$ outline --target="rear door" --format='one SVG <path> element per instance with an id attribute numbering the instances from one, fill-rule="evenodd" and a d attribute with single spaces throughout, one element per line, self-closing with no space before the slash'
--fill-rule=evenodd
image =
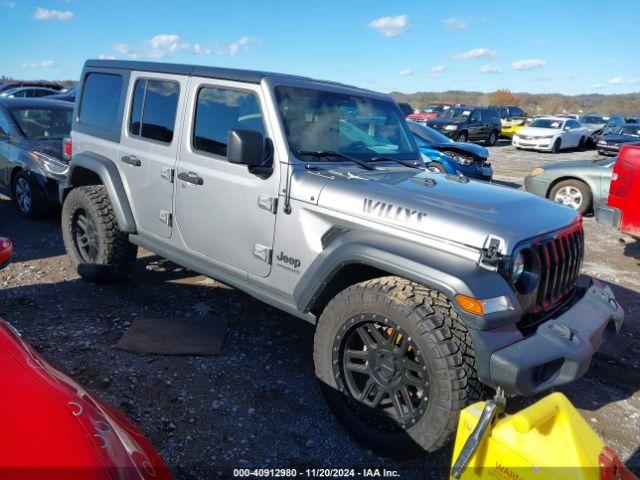
<path id="1" fill-rule="evenodd" d="M 165 238 L 171 237 L 173 222 L 173 181 L 179 141 L 179 127 L 182 123 L 183 111 L 182 105 L 188 86 L 188 77 L 174 75 L 139 72 L 132 72 L 129 84 L 120 146 L 118 153 L 118 168 L 123 179 L 136 221 L 139 230 Z"/>
<path id="2" fill-rule="evenodd" d="M 194 252 L 239 273 L 249 273 L 263 278 L 269 274 L 276 216 L 275 208 L 278 191 L 278 171 L 274 168 L 272 173 L 254 173 L 248 166 L 229 163 L 226 156 L 228 131 L 234 129 L 258 131 L 266 137 L 270 137 L 266 105 L 259 85 L 193 77 L 187 104 L 187 116 L 176 174 L 176 224 L 187 247 Z M 271 157 L 270 163 L 277 166 L 277 158 Z"/>
<path id="3" fill-rule="evenodd" d="M 481 114 L 480 110 L 473 110 L 469 118 L 469 123 L 468 127 L 469 135 L 470 139 L 474 139 L 475 140 L 482 137 L 482 121 Z"/>

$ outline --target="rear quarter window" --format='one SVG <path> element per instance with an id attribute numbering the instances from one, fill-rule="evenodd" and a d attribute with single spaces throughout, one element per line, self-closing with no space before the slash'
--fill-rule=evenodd
<path id="1" fill-rule="evenodd" d="M 83 88 L 78 120 L 82 124 L 106 130 L 112 131 L 117 129 L 119 124 L 119 113 L 121 101 L 123 78 L 119 75 L 115 74 L 89 73 L 86 77 Z"/>

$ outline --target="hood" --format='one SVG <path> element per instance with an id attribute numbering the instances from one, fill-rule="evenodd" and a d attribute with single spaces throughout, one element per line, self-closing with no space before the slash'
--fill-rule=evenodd
<path id="1" fill-rule="evenodd" d="M 562 129 L 543 128 L 535 127 L 530 127 L 526 126 L 521 129 L 516 133 L 521 136 L 523 135 L 536 136 L 543 136 L 554 135 L 562 132 Z"/>
<path id="2" fill-rule="evenodd" d="M 447 142 L 443 143 L 430 144 L 427 148 L 444 152 L 453 152 L 464 155 L 467 154 L 476 157 L 476 159 L 485 160 L 489 157 L 489 153 L 487 149 L 479 145 L 471 143 L 455 142 Z"/>
<path id="3" fill-rule="evenodd" d="M 608 142 L 613 143 L 625 143 L 640 142 L 640 138 L 636 137 L 623 135 L 613 134 L 608 134 L 610 135 L 605 135 L 602 139 Z"/>
<path id="4" fill-rule="evenodd" d="M 547 163 L 541 166 L 545 171 L 556 170 L 561 170 L 577 168 L 595 167 L 599 166 L 595 163 L 603 159 L 601 158 L 594 160 L 585 160 L 563 161 L 559 162 Z"/>
<path id="5" fill-rule="evenodd" d="M 299 197 L 295 192 L 300 189 L 302 196 L 310 190 L 308 183 L 319 182 L 313 190 L 319 191 L 318 205 L 327 209 L 433 237 L 478 249 L 484 248 L 489 234 L 501 238 L 504 242 L 503 253 L 510 253 L 514 246 L 522 240 L 560 229 L 574 223 L 580 216 L 573 210 L 522 191 L 448 175 L 410 169 L 380 166 L 376 171 L 367 171 L 350 167 L 329 168 L 312 172 L 298 170 L 292 183 L 292 195 Z"/>
<path id="6" fill-rule="evenodd" d="M 27 139 L 24 145 L 28 150 L 39 152 L 54 158 L 62 162 L 68 163 L 63 156 L 63 141 L 60 139 L 35 140 Z"/>
<path id="7" fill-rule="evenodd" d="M 455 119 L 443 117 L 438 117 L 432 119 L 427 122 L 427 125 L 449 125 L 451 124 L 460 125 L 468 123 L 467 120 L 461 119 Z"/>

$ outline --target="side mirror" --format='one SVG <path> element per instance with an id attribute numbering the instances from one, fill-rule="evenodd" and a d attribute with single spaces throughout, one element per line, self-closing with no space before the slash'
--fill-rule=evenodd
<path id="1" fill-rule="evenodd" d="M 227 145 L 227 158 L 230 163 L 246 165 L 250 167 L 260 166 L 264 160 L 265 154 L 265 140 L 262 134 L 258 132 L 249 130 L 231 130 L 228 132 Z"/>

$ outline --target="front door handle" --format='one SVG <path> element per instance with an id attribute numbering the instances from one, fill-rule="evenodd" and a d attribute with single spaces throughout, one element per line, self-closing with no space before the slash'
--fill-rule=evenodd
<path id="1" fill-rule="evenodd" d="M 140 159 L 133 155 L 126 155 L 121 158 L 121 161 L 128 164 L 136 167 L 140 167 L 142 163 Z"/>
<path id="2" fill-rule="evenodd" d="M 195 185 L 203 185 L 204 181 L 202 177 L 201 177 L 195 173 L 190 171 L 190 172 L 183 171 L 178 174 L 178 179 Z"/>

